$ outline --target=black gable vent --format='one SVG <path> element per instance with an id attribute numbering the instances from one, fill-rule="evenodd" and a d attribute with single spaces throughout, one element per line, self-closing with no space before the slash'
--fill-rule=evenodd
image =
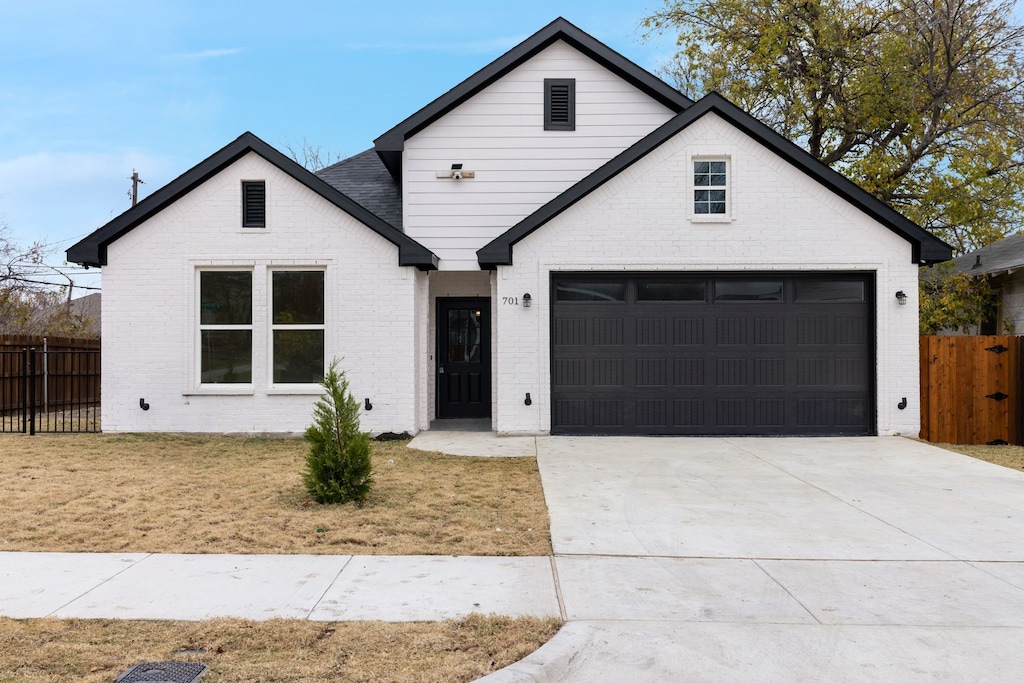
<path id="1" fill-rule="evenodd" d="M 265 181 L 242 181 L 243 209 L 242 227 L 249 228 L 266 228 L 266 188 Z"/>
<path id="2" fill-rule="evenodd" d="M 571 131 L 575 129 L 575 79 L 545 79 L 544 84 L 545 101 L 544 124 L 545 130 L 558 130 Z"/>

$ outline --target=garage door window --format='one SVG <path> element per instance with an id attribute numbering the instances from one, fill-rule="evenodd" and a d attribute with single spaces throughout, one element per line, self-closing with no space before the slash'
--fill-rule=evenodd
<path id="1" fill-rule="evenodd" d="M 846 280 L 821 278 L 823 279 L 801 279 L 795 281 L 795 302 L 821 302 L 825 301 L 844 302 L 860 302 L 865 300 L 865 282 L 861 279 Z"/>
<path id="2" fill-rule="evenodd" d="M 556 301 L 622 302 L 626 301 L 626 283 L 622 281 L 616 282 L 594 282 L 564 281 L 556 284 Z"/>
<path id="3" fill-rule="evenodd" d="M 705 281 L 637 281 L 637 301 L 680 301 L 705 302 Z"/>
<path id="4" fill-rule="evenodd" d="M 715 284 L 715 302 L 722 302 L 735 301 L 754 302 L 783 301 L 783 280 L 718 280 Z"/>

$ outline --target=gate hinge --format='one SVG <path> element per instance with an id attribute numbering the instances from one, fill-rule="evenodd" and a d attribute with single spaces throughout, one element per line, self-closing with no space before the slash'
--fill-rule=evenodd
<path id="1" fill-rule="evenodd" d="M 999 401 L 1005 400 L 1010 396 L 1002 392 L 997 392 L 992 394 L 986 395 L 986 398 L 990 398 Z"/>
<path id="2" fill-rule="evenodd" d="M 1007 351 L 1010 349 L 1000 344 L 992 347 L 985 348 L 986 351 L 992 352 L 998 355 Z"/>

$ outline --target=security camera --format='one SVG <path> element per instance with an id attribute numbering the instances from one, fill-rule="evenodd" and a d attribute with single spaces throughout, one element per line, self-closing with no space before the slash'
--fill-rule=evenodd
<path id="1" fill-rule="evenodd" d="M 451 174 L 452 179 L 457 180 L 461 180 L 462 178 L 462 171 L 460 170 L 453 170 Z"/>

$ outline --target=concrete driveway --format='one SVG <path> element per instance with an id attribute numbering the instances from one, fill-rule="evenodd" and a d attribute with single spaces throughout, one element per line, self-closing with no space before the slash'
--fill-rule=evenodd
<path id="1" fill-rule="evenodd" d="M 538 437 L 537 453 L 549 510 L 562 608 L 572 630 L 589 642 L 570 662 L 562 680 L 783 681 L 1024 680 L 1024 656 L 1019 645 L 1024 637 L 1024 474 L 901 438 L 762 439 L 758 438 L 594 438 Z"/>

